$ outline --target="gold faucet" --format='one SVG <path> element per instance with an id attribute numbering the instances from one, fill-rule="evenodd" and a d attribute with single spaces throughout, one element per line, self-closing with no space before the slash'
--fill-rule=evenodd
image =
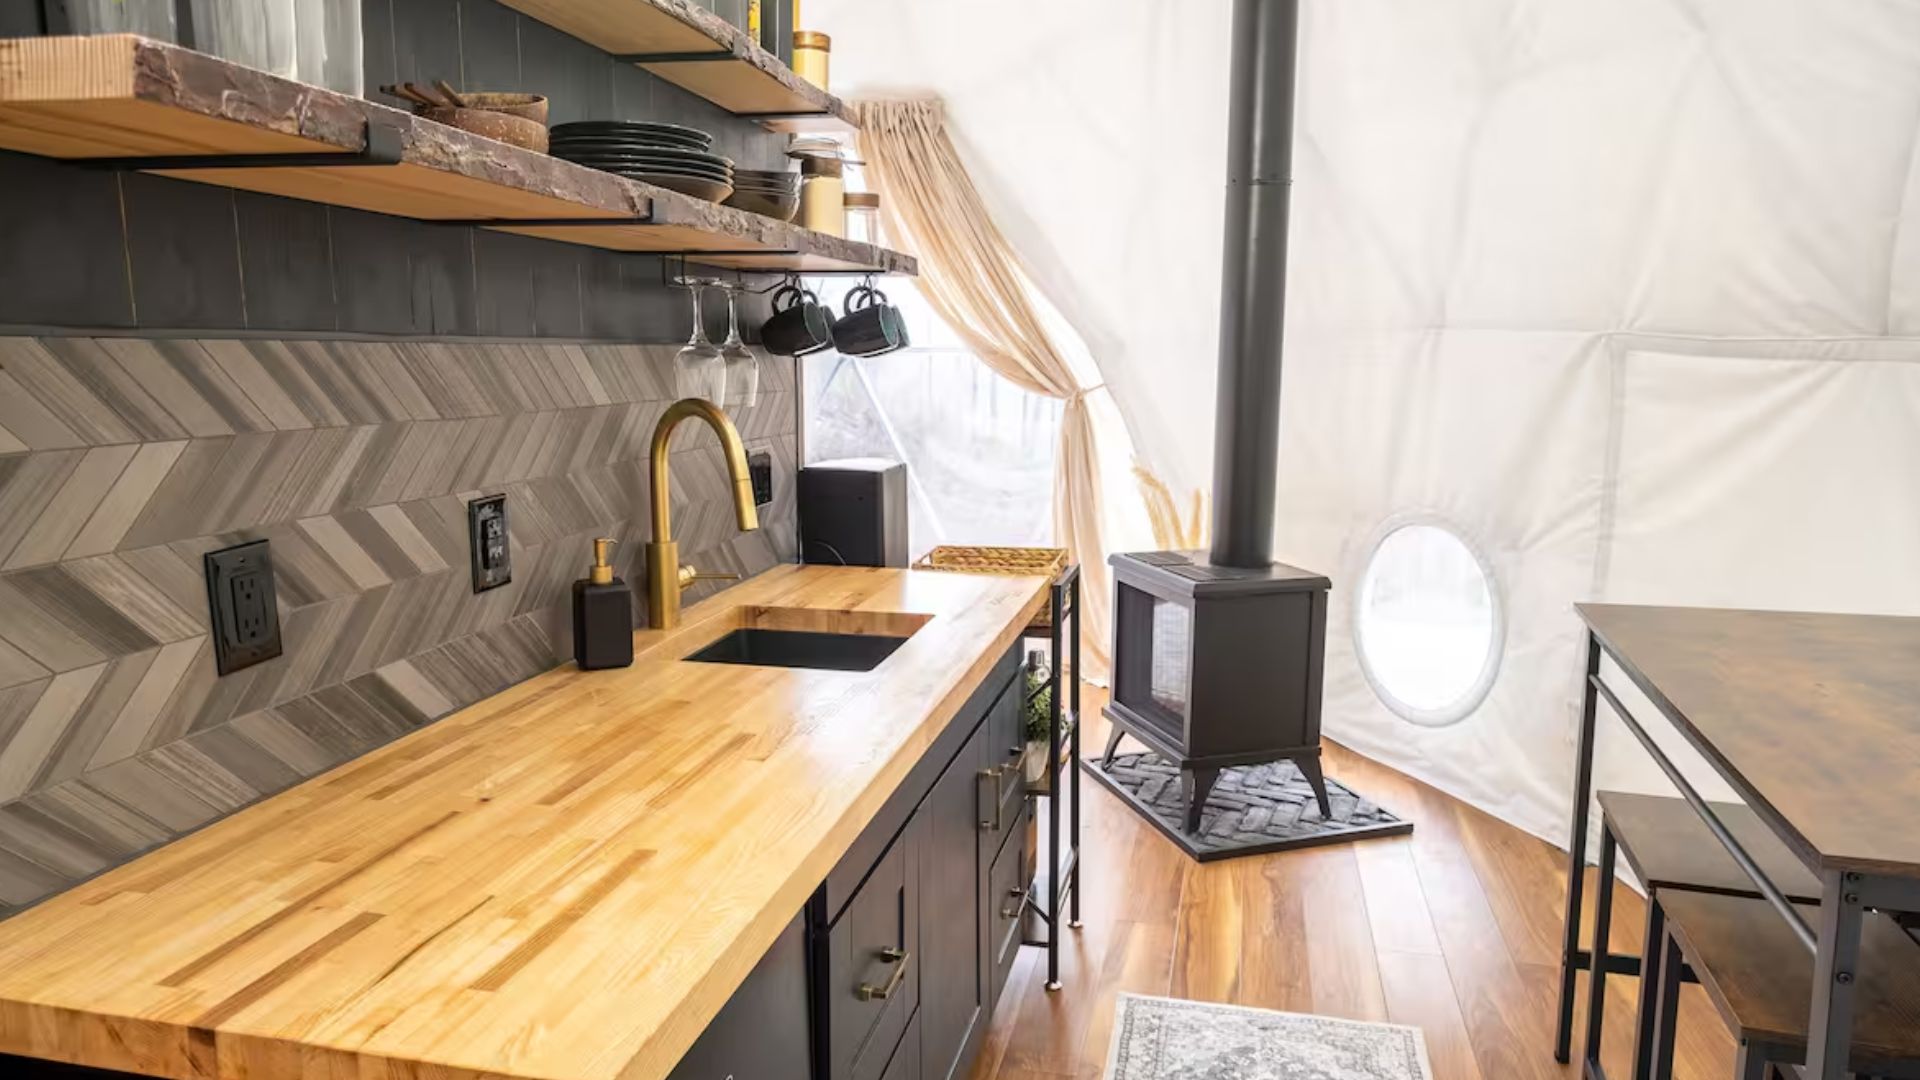
<path id="1" fill-rule="evenodd" d="M 670 630 L 679 624 L 682 589 L 698 580 L 732 580 L 736 575 L 703 573 L 679 563 L 677 545 L 670 534 L 669 447 L 672 432 L 684 420 L 697 417 L 713 428 L 720 440 L 732 481 L 737 523 L 742 531 L 753 531 L 759 526 L 744 444 L 734 424 L 723 410 L 705 399 L 685 398 L 668 407 L 653 433 L 650 456 L 651 512 L 654 539 L 646 546 L 647 595 L 649 627 Z"/>

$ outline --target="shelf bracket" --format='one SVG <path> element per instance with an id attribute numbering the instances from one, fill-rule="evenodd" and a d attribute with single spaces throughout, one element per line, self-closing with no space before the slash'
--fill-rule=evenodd
<path id="1" fill-rule="evenodd" d="M 712 51 L 636 53 L 614 54 L 612 58 L 617 61 L 635 64 L 667 63 L 710 62 L 727 61 L 737 59 L 736 54 L 730 50 Z"/>
<path id="2" fill-rule="evenodd" d="M 66 159 L 69 163 L 92 168 L 120 171 L 161 171 L 195 169 L 290 168 L 391 166 L 401 164 L 404 148 L 404 134 L 398 126 L 369 119 L 366 124 L 363 150 L 355 151 L 139 156 Z"/>

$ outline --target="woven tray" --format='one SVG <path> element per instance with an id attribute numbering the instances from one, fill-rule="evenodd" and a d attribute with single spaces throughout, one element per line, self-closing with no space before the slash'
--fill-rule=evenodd
<path id="1" fill-rule="evenodd" d="M 1056 578 L 1067 566 L 1067 553 L 1065 549 L 1053 548 L 943 545 L 935 547 L 914 564 L 916 568 L 969 573 L 1008 575 L 1036 575 Z"/>
<path id="2" fill-rule="evenodd" d="M 1067 550 L 1058 548 L 941 545 L 934 548 L 914 563 L 914 568 L 963 573 L 1006 575 L 1010 576 L 1035 575 L 1055 579 L 1065 570 L 1068 561 Z M 1050 605 L 1043 605 L 1029 627 L 1036 630 L 1049 628 L 1051 624 Z"/>

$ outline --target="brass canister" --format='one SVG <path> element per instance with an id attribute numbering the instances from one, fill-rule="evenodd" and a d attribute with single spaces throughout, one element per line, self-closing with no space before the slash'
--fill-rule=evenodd
<path id="1" fill-rule="evenodd" d="M 796 30 L 794 34 L 793 69 L 800 78 L 824 91 L 829 90 L 829 74 L 831 43 L 830 36 L 822 32 Z"/>

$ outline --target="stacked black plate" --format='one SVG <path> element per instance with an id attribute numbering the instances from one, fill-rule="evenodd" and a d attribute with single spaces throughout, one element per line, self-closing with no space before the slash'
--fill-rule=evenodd
<path id="1" fill-rule="evenodd" d="M 800 174 L 791 172 L 736 169 L 733 177 L 734 191 L 725 204 L 785 221 L 791 221 L 799 208 Z"/>
<path id="2" fill-rule="evenodd" d="M 712 136 L 696 129 L 660 122 L 585 121 L 556 125 L 550 133 L 550 153 L 556 157 L 715 202 L 727 199 L 733 190 L 733 168 L 731 160 L 711 152 Z"/>

